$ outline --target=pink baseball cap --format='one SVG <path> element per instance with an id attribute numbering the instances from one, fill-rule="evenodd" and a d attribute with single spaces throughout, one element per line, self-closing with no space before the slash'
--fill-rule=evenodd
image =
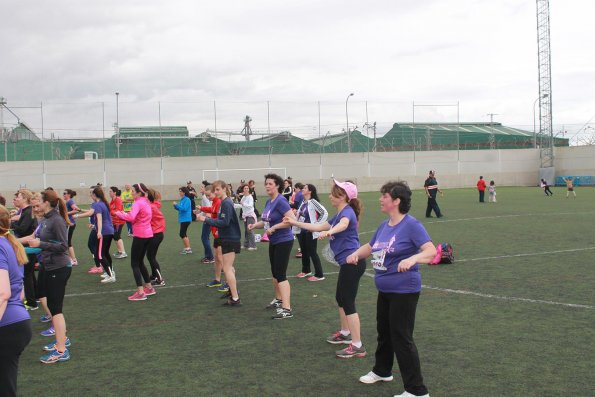
<path id="1" fill-rule="evenodd" d="M 356 185 L 350 182 L 340 182 L 333 178 L 334 183 L 345 191 L 347 196 L 349 200 L 356 198 L 358 193 Z"/>

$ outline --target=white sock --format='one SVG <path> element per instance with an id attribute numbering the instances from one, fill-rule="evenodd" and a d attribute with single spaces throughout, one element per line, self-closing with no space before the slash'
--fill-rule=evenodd
<path id="1" fill-rule="evenodd" d="M 357 348 L 358 348 L 358 349 L 362 347 L 362 345 L 363 345 L 361 341 L 359 342 L 352 342 L 352 345 Z"/>
<path id="2" fill-rule="evenodd" d="M 340 331 L 341 335 L 346 336 L 347 336 L 351 333 L 350 332 L 349 330 L 345 330 L 341 329 Z"/>

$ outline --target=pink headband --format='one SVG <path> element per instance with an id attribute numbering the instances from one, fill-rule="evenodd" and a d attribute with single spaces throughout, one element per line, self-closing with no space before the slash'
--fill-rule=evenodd
<path id="1" fill-rule="evenodd" d="M 138 183 L 137 185 L 139 189 L 142 193 L 146 193 L 142 188 L 141 183 Z"/>

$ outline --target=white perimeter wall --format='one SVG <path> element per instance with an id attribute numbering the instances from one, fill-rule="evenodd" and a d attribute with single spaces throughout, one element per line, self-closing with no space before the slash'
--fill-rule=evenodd
<path id="1" fill-rule="evenodd" d="M 499 186 L 533 186 L 538 184 L 540 162 L 538 149 L 518 150 L 502 150 L 366 153 L 342 154 L 318 154 L 201 157 L 133 159 L 82 160 L 12 162 L 0 163 L 0 192 L 8 199 L 21 186 L 36 190 L 49 186 L 59 189 L 70 188 L 79 191 L 79 200 L 86 196 L 85 188 L 100 182 L 107 186 L 115 185 L 120 187 L 127 183 L 143 182 L 162 191 L 165 199 L 177 199 L 177 187 L 190 180 L 199 186 L 204 170 L 220 169 L 219 177 L 236 186 L 241 179 L 254 179 L 260 187 L 265 170 L 251 171 L 224 171 L 231 169 L 266 168 L 285 168 L 287 175 L 298 181 L 316 184 L 321 192 L 328 192 L 328 181 L 332 174 L 339 179 L 353 179 L 362 191 L 375 191 L 387 180 L 398 179 L 407 180 L 412 188 L 421 188 L 429 170 L 436 170 L 440 186 L 446 188 L 470 187 L 475 185 L 480 174 L 488 181 L 494 179 Z M 595 147 L 556 148 L 556 175 L 595 175 Z M 206 172 L 206 178 L 210 181 L 217 179 L 216 172 Z M 283 176 L 283 170 L 273 169 L 278 173 Z"/>

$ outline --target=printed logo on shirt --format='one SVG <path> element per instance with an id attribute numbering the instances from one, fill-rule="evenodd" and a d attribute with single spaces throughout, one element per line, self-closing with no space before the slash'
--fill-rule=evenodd
<path id="1" fill-rule="evenodd" d="M 380 271 L 386 271 L 387 269 L 384 265 L 385 258 L 387 253 L 392 253 L 396 250 L 392 246 L 396 239 L 396 236 L 394 236 L 387 242 L 375 242 L 372 248 L 372 258 L 371 262 L 374 269 Z"/>

